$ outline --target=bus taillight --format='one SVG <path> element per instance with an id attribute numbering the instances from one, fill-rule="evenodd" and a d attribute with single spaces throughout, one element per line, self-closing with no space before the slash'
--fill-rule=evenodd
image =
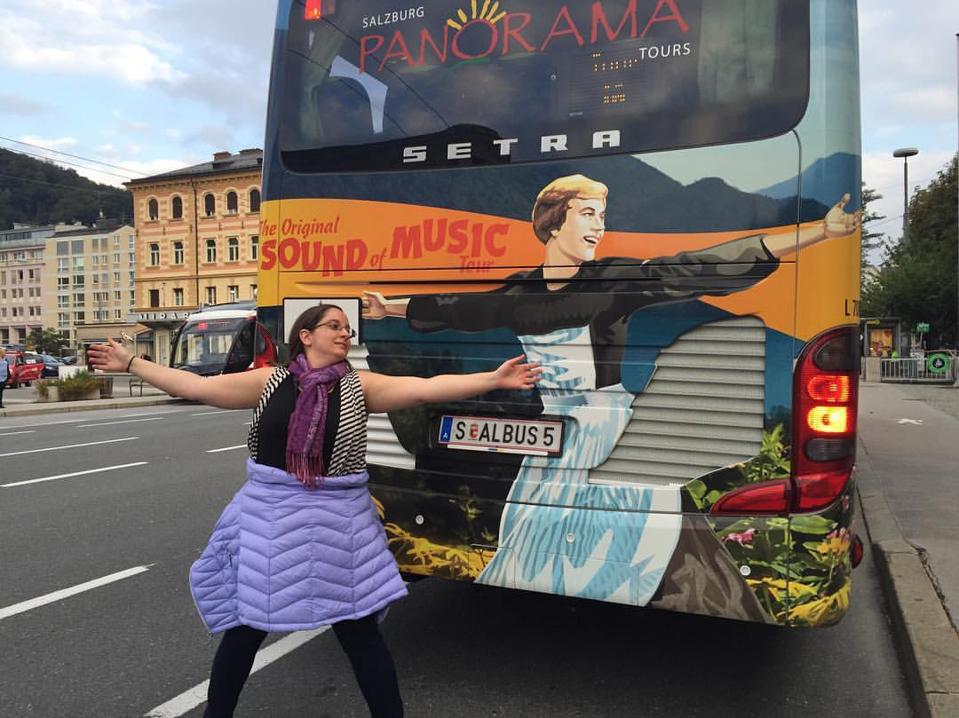
<path id="1" fill-rule="evenodd" d="M 843 327 L 826 333 L 811 341 L 801 352 L 794 375 L 793 401 L 794 431 L 791 470 L 791 511 L 806 512 L 820 510 L 835 502 L 845 489 L 853 469 L 855 454 L 855 438 L 858 398 L 858 335 L 855 327 Z"/>

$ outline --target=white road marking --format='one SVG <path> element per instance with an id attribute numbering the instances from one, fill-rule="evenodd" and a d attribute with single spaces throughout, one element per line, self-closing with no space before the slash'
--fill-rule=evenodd
<path id="1" fill-rule="evenodd" d="M 19 455 L 38 453 L 91 446 L 135 440 L 139 440 L 139 437 L 127 437 L 123 438 L 76 444 L 59 446 L 40 449 L 28 450 L 15 452 L 11 452 L 0 454 L 0 458 Z"/>
<path id="2" fill-rule="evenodd" d="M 145 465 L 149 462 L 142 461 L 138 462 L 81 471 L 65 474 L 22 481 L 0 485 L 0 488 L 9 488 L 31 484 L 73 477 L 116 470 Z"/>
<path id="3" fill-rule="evenodd" d="M 240 445 L 225 447 L 211 450 L 207 450 L 206 453 L 217 453 L 234 450 L 245 448 L 248 446 L 245 444 Z"/>
<path id="4" fill-rule="evenodd" d="M 54 592 L 0 609 L 0 621 L 14 615 L 70 597 L 77 594 L 134 576 L 147 571 L 154 565 L 152 564 L 132 568 Z"/>
<path id="5" fill-rule="evenodd" d="M 36 433 L 33 429 L 28 431 L 20 431 L 0 434 L 0 437 L 9 436 L 20 435 L 25 434 Z"/>
<path id="6" fill-rule="evenodd" d="M 42 427 L 80 423 L 88 419 L 79 418 L 79 419 L 75 419 L 52 422 L 28 424 L 21 424 L 2 428 L 23 428 Z"/>
<path id="7" fill-rule="evenodd" d="M 239 409 L 237 410 L 219 410 L 196 413 L 191 414 L 191 416 L 208 416 L 213 415 L 234 413 L 238 411 L 247 411 L 245 410 Z"/>
<path id="8" fill-rule="evenodd" d="M 138 423 L 152 421 L 163 420 L 163 417 L 152 417 L 150 418 L 144 418 L 123 420 L 99 423 L 85 424 L 78 425 L 76 428 L 84 428 L 104 426 L 110 426 L 118 424 Z"/>
<path id="9" fill-rule="evenodd" d="M 329 625 L 310 631 L 293 633 L 281 639 L 258 651 L 251 671 L 251 675 L 286 655 L 329 629 Z M 144 718 L 178 718 L 206 702 L 209 681 L 207 680 L 146 713 Z"/>
<path id="10" fill-rule="evenodd" d="M 903 424 L 922 425 L 924 420 L 917 420 L 905 418 L 901 418 L 897 423 L 901 425 Z"/>

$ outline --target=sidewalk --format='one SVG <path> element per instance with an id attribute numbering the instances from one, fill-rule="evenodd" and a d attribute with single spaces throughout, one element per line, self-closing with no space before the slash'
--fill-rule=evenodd
<path id="1" fill-rule="evenodd" d="M 908 680 L 919 715 L 940 718 L 959 716 L 959 634 L 955 628 L 959 619 L 959 420 L 950 409 L 959 405 L 958 389 L 925 387 L 920 391 L 905 386 L 861 384 L 857 473 L 864 518 L 890 602 L 890 607 L 905 661 Z M 948 413 L 930 405 L 942 406 Z"/>
<path id="2" fill-rule="evenodd" d="M 141 396 L 128 397 L 124 396 L 107 399 L 100 399 L 83 401 L 33 403 L 9 405 L 0 410 L 0 417 L 17 417 L 48 414 L 67 413 L 102 409 L 139 407 L 181 403 L 185 401 L 162 393 L 150 394 L 145 393 Z"/>

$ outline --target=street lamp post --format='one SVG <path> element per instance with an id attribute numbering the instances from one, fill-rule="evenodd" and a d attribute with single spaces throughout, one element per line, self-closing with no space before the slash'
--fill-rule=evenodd
<path id="1" fill-rule="evenodd" d="M 908 158 L 914 156 L 918 155 L 919 151 L 915 148 L 908 147 L 898 149 L 893 152 L 894 158 L 903 158 L 904 164 L 904 207 L 903 220 L 902 241 L 903 245 L 908 244 L 908 201 L 909 197 L 908 174 Z"/>

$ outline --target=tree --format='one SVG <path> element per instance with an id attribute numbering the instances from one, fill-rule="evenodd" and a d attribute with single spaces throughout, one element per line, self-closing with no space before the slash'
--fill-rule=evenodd
<path id="1" fill-rule="evenodd" d="M 909 202 L 908 244 L 899 243 L 886 251 L 884 265 L 876 279 L 865 287 L 862 308 L 863 316 L 895 316 L 904 320 L 909 329 L 919 322 L 928 322 L 930 346 L 955 346 L 957 341 L 957 174 L 957 154 L 926 188 L 918 190 Z"/>
<path id="2" fill-rule="evenodd" d="M 883 246 L 885 239 L 885 234 L 870 228 L 869 223 L 881 223 L 886 217 L 869 208 L 869 203 L 881 200 L 883 196 L 862 182 L 861 191 L 862 224 L 861 245 L 861 294 L 865 292 L 865 285 L 869 280 L 865 271 L 866 266 L 872 264 L 868 258 L 871 252 Z"/>
<path id="3" fill-rule="evenodd" d="M 59 331 L 52 329 L 33 329 L 27 336 L 25 342 L 27 349 L 35 351 L 39 353 L 59 356 L 63 348 L 67 347 L 70 342 Z"/>

